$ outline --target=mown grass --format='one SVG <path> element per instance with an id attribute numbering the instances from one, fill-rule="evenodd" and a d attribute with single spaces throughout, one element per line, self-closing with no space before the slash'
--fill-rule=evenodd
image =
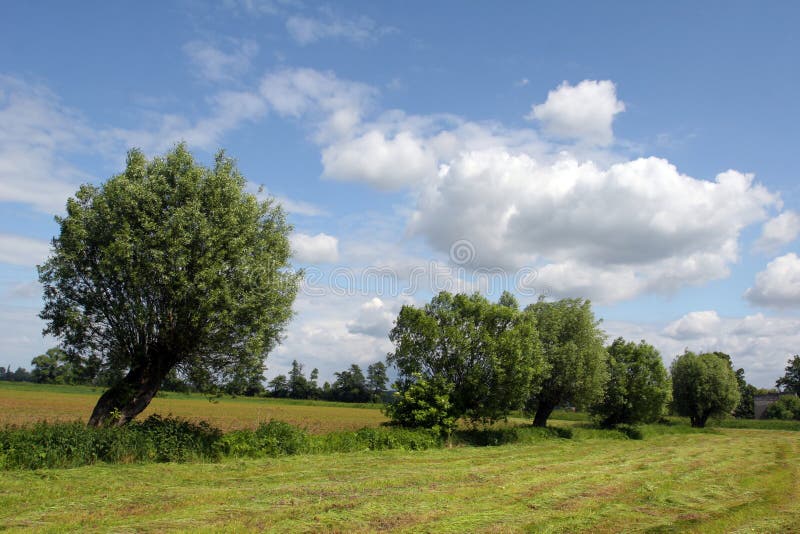
<path id="1" fill-rule="evenodd" d="M 215 399 L 199 394 L 187 394 L 164 392 L 154 399 L 148 409 L 139 416 L 143 419 L 153 414 L 172 415 L 197 422 L 206 421 L 224 431 L 239 429 L 255 429 L 260 423 L 274 419 L 281 420 L 302 428 L 313 434 L 322 434 L 337 430 L 356 430 L 366 426 L 376 426 L 387 420 L 377 404 L 355 404 L 300 400 L 238 397 L 223 397 Z M 22 425 L 38 421 L 86 421 L 103 390 L 85 386 L 67 386 L 4 382 L 0 381 L 0 426 L 11 424 Z"/>
<path id="2" fill-rule="evenodd" d="M 549 439 L 496 447 L 454 447 L 417 452 L 391 451 L 292 456 L 269 459 L 228 460 L 215 464 L 100 465 L 67 470 L 0 472 L 0 528 L 46 531 L 83 530 L 146 531 L 368 531 L 391 530 L 427 532 L 549 532 L 686 531 L 709 532 L 797 532 L 800 519 L 800 443 L 795 432 L 721 429 L 705 432 L 666 434 L 643 440 L 609 439 Z"/>

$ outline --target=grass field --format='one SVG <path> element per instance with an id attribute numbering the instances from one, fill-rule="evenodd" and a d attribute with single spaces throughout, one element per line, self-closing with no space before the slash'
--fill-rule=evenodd
<path id="1" fill-rule="evenodd" d="M 288 422 L 315 434 L 325 433 L 336 430 L 353 430 L 368 426 L 376 426 L 386 420 L 378 405 L 362 405 L 316 401 L 300 401 L 285 399 L 273 399 L 238 397 L 225 397 L 211 401 L 205 396 L 198 394 L 184 394 L 165 392 L 156 397 L 140 418 L 156 413 L 181 417 L 196 421 L 205 420 L 223 430 L 254 428 L 261 422 L 276 419 Z M 23 424 L 38 421 L 62 421 L 87 420 L 103 389 L 80 386 L 63 386 L 0 382 L 0 426 L 7 424 Z"/>
<path id="2" fill-rule="evenodd" d="M 339 532 L 392 530 L 426 532 L 606 532 L 627 531 L 666 532 L 800 532 L 800 437 L 797 424 L 752 421 L 740 424 L 751 428 L 715 428 L 699 432 L 675 419 L 672 426 L 644 427 L 645 440 L 628 440 L 618 433 L 587 428 L 586 415 L 558 411 L 552 424 L 572 429 L 573 439 L 541 439 L 496 447 L 463 446 L 414 452 L 393 451 L 316 454 L 243 460 L 229 458 L 217 463 L 95 465 L 70 469 L 14 470 L 0 471 L 0 530 L 57 531 L 318 531 Z M 251 427 L 270 418 L 283 419 L 318 433 L 378 425 L 384 418 L 376 407 L 280 400 L 224 398 L 213 404 L 201 395 L 168 394 L 155 400 L 150 411 L 209 421 L 226 429 Z M 80 387 L 0 383 L 0 423 L 85 419 L 101 391 Z"/>
<path id="3" fill-rule="evenodd" d="M 81 530 L 146 531 L 186 530 L 277 531 L 361 531 L 396 530 L 438 532 L 492 531 L 580 532 L 644 531 L 755 532 L 797 532 L 800 528 L 800 440 L 795 432 L 723 429 L 712 432 L 660 436 L 642 441 L 588 439 L 579 441 L 555 439 L 531 444 L 494 447 L 464 447 L 416 452 L 393 451 L 303 456 L 206 464 L 102 465 L 66 470 L 0 472 L 0 528 L 45 531 Z"/>

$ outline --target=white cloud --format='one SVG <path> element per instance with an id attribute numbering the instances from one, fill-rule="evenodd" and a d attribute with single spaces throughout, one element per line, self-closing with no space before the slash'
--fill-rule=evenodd
<path id="1" fill-rule="evenodd" d="M 267 113 L 267 103 L 256 93 L 245 91 L 223 91 L 208 97 L 208 115 L 192 120 L 180 115 L 167 114 L 150 116 L 144 128 L 136 129 L 115 128 L 105 133 L 122 147 L 139 147 L 147 153 L 161 153 L 171 148 L 175 143 L 183 141 L 192 149 L 215 151 L 220 147 L 224 135 L 238 128 L 244 123 L 256 121 Z"/>
<path id="2" fill-rule="evenodd" d="M 286 28 L 290 36 L 299 44 L 303 46 L 315 43 L 324 39 L 343 39 L 358 44 L 364 44 L 374 41 L 381 35 L 387 33 L 390 29 L 378 27 L 371 18 L 364 16 L 349 19 L 337 15 L 326 9 L 322 9 L 318 17 L 313 17 L 298 15 L 290 16 L 286 21 Z"/>
<path id="3" fill-rule="evenodd" d="M 755 285 L 745 292 L 744 297 L 754 304 L 774 308 L 785 308 L 800 307 L 800 258 L 793 252 L 774 259 L 766 265 L 766 269 L 756 274 Z"/>
<path id="4" fill-rule="evenodd" d="M 278 70 L 267 75 L 261 80 L 260 93 L 267 102 L 279 115 L 297 118 L 306 115 L 318 123 L 317 141 L 323 143 L 348 137 L 356 126 L 361 122 L 364 111 L 370 104 L 377 90 L 364 84 L 339 80 L 333 73 L 304 68 Z"/>
<path id="5" fill-rule="evenodd" d="M 387 338 L 389 331 L 393 328 L 394 321 L 398 314 L 399 309 L 393 309 L 377 296 L 362 304 L 356 319 L 348 322 L 347 327 L 349 332 L 355 334 L 361 334 L 383 339 Z"/>
<path id="6" fill-rule="evenodd" d="M 767 221 L 763 226 L 761 235 L 754 245 L 756 249 L 769 252 L 777 249 L 783 245 L 790 243 L 796 239 L 800 233 L 800 215 L 793 211 L 787 211 Z"/>
<path id="7" fill-rule="evenodd" d="M 322 161 L 324 169 L 324 176 L 345 181 L 359 181 L 380 189 L 398 189 L 411 185 L 420 180 L 437 174 L 437 162 L 434 154 L 409 132 L 401 132 L 393 138 L 387 138 L 382 131 L 372 130 L 359 137 L 334 144 L 325 148 L 322 153 Z"/>
<path id="8" fill-rule="evenodd" d="M 0 234 L 0 263 L 23 266 L 33 266 L 43 263 L 50 251 L 50 244 L 46 241 L 8 234 Z"/>
<path id="9" fill-rule="evenodd" d="M 713 183 L 680 174 L 670 162 L 655 158 L 633 160 L 603 169 L 590 162 L 580 162 L 568 156 L 547 165 L 525 154 L 513 154 L 499 149 L 462 153 L 433 181 L 426 182 L 417 197 L 417 206 L 411 220 L 410 230 L 425 236 L 436 249 L 446 252 L 457 239 L 469 239 L 476 249 L 476 264 L 514 269 L 527 265 L 538 266 L 541 282 L 560 295 L 583 295 L 607 302 L 632 297 L 646 291 L 668 292 L 687 284 L 695 284 L 727 276 L 730 264 L 738 259 L 738 240 L 741 229 L 764 218 L 766 211 L 778 198 L 752 180 L 752 176 L 730 171 L 719 174 Z"/>
<path id="10" fill-rule="evenodd" d="M 298 261 L 304 263 L 333 263 L 337 261 L 339 257 L 338 246 L 338 238 L 322 233 L 311 235 L 296 232 L 292 234 L 290 238 L 294 257 Z"/>
<path id="11" fill-rule="evenodd" d="M 196 40 L 186 43 L 183 49 L 193 64 L 199 71 L 200 77 L 213 82 L 232 81 L 249 70 L 253 57 L 257 54 L 259 47 L 253 40 L 230 39 L 228 43 L 228 51 L 223 50 L 208 42 Z"/>
<path id="12" fill-rule="evenodd" d="M 548 134 L 558 138 L 571 139 L 596 145 L 609 145 L 613 140 L 612 123 L 615 115 L 625 110 L 625 104 L 616 98 L 616 86 L 610 81 L 585 80 L 574 86 L 565 81 L 556 89 L 549 92 L 547 99 L 543 104 L 534 105 L 528 118 L 539 120 Z"/>
<path id="13" fill-rule="evenodd" d="M 380 190 L 408 190 L 414 203 L 408 223 L 409 234 L 421 236 L 438 252 L 447 255 L 453 242 L 468 239 L 477 251 L 473 267 L 538 268 L 539 282 L 559 296 L 583 295 L 608 303 L 650 292 L 668 293 L 688 285 L 696 285 L 729 276 L 730 266 L 739 260 L 739 240 L 743 229 L 766 218 L 770 209 L 781 204 L 778 196 L 754 181 L 753 176 L 732 170 L 718 174 L 713 181 L 687 176 L 666 160 L 652 157 L 629 160 L 607 149 L 577 145 L 566 151 L 559 145 L 543 142 L 532 129 L 507 129 L 495 123 L 473 123 L 453 115 L 408 115 L 399 110 L 389 110 L 368 121 L 375 93 L 373 88 L 338 79 L 333 73 L 289 68 L 266 76 L 261 85 L 262 94 L 279 114 L 304 119 L 318 126 L 314 139 L 321 146 L 323 176 L 337 180 L 361 182 Z M 584 125 L 572 132 L 596 143 L 610 141 L 613 116 L 624 108 L 611 82 L 584 82 L 574 87 L 564 84 L 552 93 L 539 114 L 548 128 Z"/>
<path id="14" fill-rule="evenodd" d="M 679 340 L 693 339 L 710 336 L 714 334 L 720 325 L 721 321 L 716 311 L 711 310 L 709 311 L 702 311 L 690 312 L 679 319 L 671 323 L 664 329 L 664 333 L 669 336 Z"/>
<path id="15" fill-rule="evenodd" d="M 30 205 L 46 213 L 55 213 L 63 211 L 67 197 L 76 190 L 78 183 L 89 181 L 90 177 L 74 166 L 67 158 L 68 154 L 90 152 L 98 137 L 88 126 L 80 114 L 62 104 L 56 95 L 41 85 L 30 84 L 16 78 L 0 75 L 0 171 L 0 202 L 16 202 Z"/>

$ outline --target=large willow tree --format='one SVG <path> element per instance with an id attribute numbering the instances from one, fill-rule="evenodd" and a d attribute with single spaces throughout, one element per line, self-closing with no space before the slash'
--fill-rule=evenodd
<path id="1" fill-rule="evenodd" d="M 267 353 L 275 346 L 291 314 L 291 306 L 297 290 L 296 275 L 290 268 L 289 226 L 279 205 L 270 200 L 262 202 L 245 191 L 246 182 L 231 159 L 219 152 L 211 169 L 198 165 L 183 144 L 163 156 L 148 161 L 139 150 L 129 152 L 126 169 L 100 186 L 83 185 L 67 203 L 66 217 L 56 217 L 61 232 L 53 239 L 51 256 L 38 268 L 46 302 L 40 316 L 48 323 L 45 332 L 59 337 L 71 356 L 102 359 L 103 365 L 121 376 L 100 398 L 90 418 L 89 425 L 125 424 L 146 408 L 170 370 L 176 369 L 197 384 L 209 386 L 224 381 L 226 377 L 261 374 Z"/>

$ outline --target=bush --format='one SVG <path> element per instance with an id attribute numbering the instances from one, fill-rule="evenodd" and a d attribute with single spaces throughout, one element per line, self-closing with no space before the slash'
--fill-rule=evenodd
<path id="1" fill-rule="evenodd" d="M 800 398 L 786 395 L 781 397 L 774 403 L 767 407 L 765 414 L 767 419 L 794 420 L 800 420 Z"/>
<path id="2" fill-rule="evenodd" d="M 418 374 L 413 374 L 413 380 L 404 391 L 395 393 L 395 401 L 384 408 L 385 413 L 392 421 L 401 426 L 413 428 L 427 428 L 446 436 L 452 432 L 456 425 L 456 419 L 453 405 L 450 399 L 454 386 L 442 378 L 438 377 L 427 379 Z"/>
<path id="3" fill-rule="evenodd" d="M 195 423 L 179 418 L 168 417 L 164 418 L 156 414 L 150 416 L 142 422 L 133 422 L 126 427 L 130 432 L 139 433 L 145 438 L 146 442 L 152 446 L 150 459 L 159 462 L 183 462 L 193 459 L 214 459 L 220 454 L 215 444 L 222 436 L 222 432 L 205 421 Z"/>
<path id="4" fill-rule="evenodd" d="M 254 434 L 260 451 L 262 451 L 264 455 L 274 457 L 278 456 L 298 454 L 308 452 L 310 448 L 310 440 L 308 434 L 303 430 L 283 421 L 271 420 L 270 422 L 260 424 Z"/>
<path id="5" fill-rule="evenodd" d="M 33 469 L 44 468 L 66 468 L 92 464 L 97 462 L 124 463 L 151 461 L 159 462 L 219 459 L 220 453 L 216 444 L 222 436 L 221 431 L 204 422 L 196 424 L 182 419 L 152 415 L 142 422 L 134 422 L 122 427 L 93 428 L 80 422 L 64 423 L 50 423 L 42 422 L 26 427 L 7 427 L 0 431 L 0 467 Z"/>

